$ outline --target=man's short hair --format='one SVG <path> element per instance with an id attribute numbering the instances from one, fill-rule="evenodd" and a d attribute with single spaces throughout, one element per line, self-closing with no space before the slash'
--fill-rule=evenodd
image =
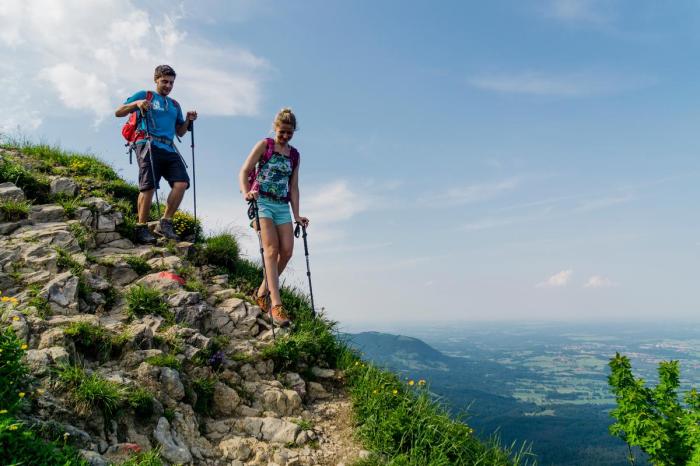
<path id="1" fill-rule="evenodd" d="M 154 80 L 156 80 L 163 76 L 171 76 L 176 77 L 176 73 L 175 71 L 171 66 L 167 65 L 160 65 L 155 68 L 154 75 Z"/>

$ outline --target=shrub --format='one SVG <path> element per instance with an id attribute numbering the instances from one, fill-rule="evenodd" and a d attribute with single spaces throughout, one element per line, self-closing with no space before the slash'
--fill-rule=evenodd
<path id="1" fill-rule="evenodd" d="M 181 353 L 184 349 L 184 343 L 183 339 L 179 336 L 173 333 L 164 333 L 162 334 L 156 334 L 153 338 L 154 344 L 159 346 L 166 345 L 166 349 L 164 350 L 175 354 Z"/>
<path id="2" fill-rule="evenodd" d="M 113 338 L 110 333 L 104 327 L 86 322 L 74 322 L 64 329 L 64 334 L 70 337 L 76 347 L 83 355 L 91 357 L 94 356 L 101 360 L 105 360 L 111 355 Z"/>
<path id="3" fill-rule="evenodd" d="M 0 201 L 0 212 L 5 221 L 16 221 L 27 218 L 30 210 L 31 205 L 31 201 L 24 201 L 7 200 L 3 201 Z"/>
<path id="4" fill-rule="evenodd" d="M 236 240 L 233 235 L 226 233 L 223 233 L 207 238 L 201 251 L 202 256 L 201 261 L 210 265 L 225 267 L 228 271 L 235 271 L 239 255 L 239 247 Z"/>
<path id="5" fill-rule="evenodd" d="M 132 208 L 129 210 L 133 211 L 133 206 L 136 205 L 139 194 L 138 186 L 132 184 L 120 179 L 115 179 L 103 185 L 103 190 L 112 198 L 116 201 L 114 204 L 121 202 L 125 202 Z"/>
<path id="6" fill-rule="evenodd" d="M 22 401 L 29 381 L 27 368 L 22 362 L 22 358 L 28 346 L 17 337 L 11 327 L 7 327 L 0 334 L 0 409 L 11 412 L 19 406 Z"/>
<path id="7" fill-rule="evenodd" d="M 89 463 L 81 458 L 76 450 L 66 445 L 61 445 L 56 442 L 47 442 L 42 439 L 22 422 L 8 416 L 0 416 L 0 454 L 3 464 L 16 465 L 45 465 L 88 466 Z"/>
<path id="8" fill-rule="evenodd" d="M 197 396 L 197 400 L 193 407 L 199 414 L 210 415 L 211 413 L 213 401 L 214 388 L 217 382 L 216 377 L 202 377 L 195 379 L 192 383 L 192 387 Z"/>
<path id="9" fill-rule="evenodd" d="M 158 315 L 162 316 L 168 319 L 172 318 L 167 303 L 163 300 L 159 291 L 142 285 L 138 285 L 129 289 L 126 295 L 127 305 L 127 312 L 130 317 L 142 317 L 149 314 Z"/>
<path id="10" fill-rule="evenodd" d="M 180 361 L 174 355 L 170 354 L 166 354 L 149 357 L 144 361 L 155 366 L 164 367 L 168 367 L 180 371 L 182 366 Z"/>
<path id="11" fill-rule="evenodd" d="M 611 373 L 608 380 L 616 399 L 617 406 L 609 413 L 617 421 L 610 426 L 610 432 L 624 441 L 630 446 L 637 446 L 647 453 L 653 465 L 700 464 L 700 431 L 697 426 L 700 415 L 700 394 L 695 388 L 685 394 L 685 406 L 679 401 L 680 371 L 678 361 L 660 361 L 658 369 L 659 381 L 656 387 L 646 387 L 643 379 L 634 377 L 629 359 L 617 353 L 610 363 Z M 634 458 L 630 449 L 630 460 L 634 465 Z"/>
<path id="12" fill-rule="evenodd" d="M 192 214 L 184 211 L 177 211 L 173 217 L 173 226 L 176 233 L 182 238 L 189 237 L 199 238 L 201 235 L 202 229 L 200 220 L 198 218 L 196 222 Z"/>
<path id="13" fill-rule="evenodd" d="M 137 256 L 128 256 L 125 260 L 126 263 L 140 276 L 144 275 L 152 270 L 152 268 L 144 258 Z"/>

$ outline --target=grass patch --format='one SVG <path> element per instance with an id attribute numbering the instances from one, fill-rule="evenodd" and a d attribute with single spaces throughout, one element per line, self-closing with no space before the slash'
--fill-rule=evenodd
<path id="1" fill-rule="evenodd" d="M 151 392 L 141 387 L 130 388 L 126 397 L 126 402 L 134 411 L 137 416 L 141 418 L 148 418 L 154 414 L 154 398 Z"/>
<path id="2" fill-rule="evenodd" d="M 22 404 L 29 381 L 27 367 L 21 362 L 27 348 L 26 344 L 16 336 L 11 327 L 6 327 L 0 334 L 0 409 L 7 410 L 10 414 L 14 411 Z"/>
<path id="3" fill-rule="evenodd" d="M 77 412 L 83 415 L 88 415 L 96 409 L 100 409 L 106 418 L 112 418 L 120 408 L 125 400 L 125 388 L 119 384 L 107 380 L 98 373 L 87 374 L 81 367 L 68 365 L 58 369 L 59 386 L 67 391 L 71 402 L 75 407 Z"/>
<path id="4" fill-rule="evenodd" d="M 68 218 L 74 218 L 81 201 L 80 197 L 69 197 L 65 195 L 60 195 L 54 197 L 54 202 L 62 207 L 63 207 L 65 213 Z"/>
<path id="5" fill-rule="evenodd" d="M 86 250 L 89 244 L 94 238 L 94 232 L 90 230 L 80 223 L 76 222 L 69 225 L 69 230 L 73 235 L 78 243 L 79 247 L 83 250 Z"/>
<path id="6" fill-rule="evenodd" d="M 4 201 L 0 201 L 0 213 L 5 221 L 11 222 L 27 218 L 31 207 L 31 202 L 26 200 L 21 201 L 13 200 L 6 200 Z"/>
<path id="7" fill-rule="evenodd" d="M 182 365 L 175 355 L 169 354 L 166 354 L 149 357 L 144 361 L 155 366 L 164 367 L 168 367 L 179 371 L 182 369 Z"/>
<path id="8" fill-rule="evenodd" d="M 198 262 L 216 266 L 221 266 L 232 272 L 236 270 L 239 257 L 239 246 L 234 236 L 228 233 L 222 233 L 217 235 L 206 238 L 202 247 L 199 252 Z"/>
<path id="9" fill-rule="evenodd" d="M 44 440 L 33 430 L 24 423 L 10 416 L 0 415 L 0 454 L 3 464 L 14 465 L 54 465 L 77 466 L 89 466 L 88 462 L 82 459 L 77 451 L 72 447 L 53 441 L 48 442 Z"/>
<path id="10" fill-rule="evenodd" d="M 127 305 L 127 313 L 130 318 L 138 317 L 142 317 L 149 314 L 162 316 L 167 320 L 172 321 L 173 317 L 169 310 L 167 303 L 162 298 L 160 292 L 152 288 L 141 285 L 138 285 L 129 289 L 126 295 Z"/>
<path id="11" fill-rule="evenodd" d="M 212 411 L 214 388 L 217 382 L 217 377 L 201 377 L 196 379 L 192 383 L 192 388 L 197 397 L 196 401 L 193 407 L 196 412 L 206 415 L 210 415 Z"/>
<path id="12" fill-rule="evenodd" d="M 71 271 L 74 275 L 79 277 L 82 273 L 85 267 L 73 258 L 72 254 L 63 248 L 58 246 L 54 248 L 58 255 L 57 262 L 57 266 L 62 269 L 67 269 Z"/>
<path id="13" fill-rule="evenodd" d="M 126 461 L 120 464 L 120 466 L 164 466 L 163 462 L 160 455 L 160 449 L 156 448 L 143 453 L 139 453 L 131 457 Z"/>
<path id="14" fill-rule="evenodd" d="M 77 350 L 87 357 L 95 357 L 102 361 L 107 360 L 112 352 L 113 346 L 113 335 L 103 327 L 85 322 L 74 322 L 64 329 L 64 335 L 70 337 L 74 344 Z"/>
<path id="15" fill-rule="evenodd" d="M 503 448 L 494 440 L 484 443 L 474 436 L 473 431 L 467 424 L 452 420 L 444 407 L 433 400 L 424 384 L 408 385 L 393 374 L 364 363 L 350 352 L 345 350 L 340 365 L 345 369 L 354 409 L 355 421 L 358 427 L 356 431 L 364 446 L 370 450 L 379 453 L 387 459 L 387 464 L 423 465 L 428 464 L 473 464 L 496 465 L 526 464 L 531 455 L 528 449 L 522 448 L 516 452 Z"/>
<path id="16" fill-rule="evenodd" d="M 29 170 L 12 158 L 5 155 L 0 162 L 0 182 L 10 182 L 21 188 L 24 192 L 26 197 L 40 204 L 47 203 L 50 201 L 50 182 L 47 176 Z"/>
<path id="17" fill-rule="evenodd" d="M 37 315 L 43 319 L 45 319 L 52 315 L 51 309 L 48 300 L 40 295 L 41 289 L 39 285 L 33 284 L 35 285 L 30 285 L 27 289 L 27 293 L 30 298 L 26 301 L 26 305 L 34 307 L 37 311 Z"/>
<path id="18" fill-rule="evenodd" d="M 124 261 L 140 276 L 144 275 L 150 272 L 152 268 L 144 258 L 137 256 L 128 256 Z"/>
<path id="19" fill-rule="evenodd" d="M 173 333 L 154 334 L 153 341 L 155 345 L 156 345 L 165 352 L 176 354 L 180 353 L 184 351 L 184 342 L 182 338 L 177 335 Z M 165 345 L 165 349 L 161 348 Z"/>

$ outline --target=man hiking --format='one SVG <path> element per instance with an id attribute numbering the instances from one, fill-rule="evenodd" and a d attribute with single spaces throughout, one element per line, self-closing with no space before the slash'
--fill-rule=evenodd
<path id="1" fill-rule="evenodd" d="M 172 219 L 182 200 L 185 192 L 190 187 L 190 180 L 186 170 L 186 166 L 173 141 L 174 135 L 183 136 L 188 130 L 189 122 L 197 119 L 197 111 L 188 111 L 184 118 L 179 104 L 168 96 L 172 90 L 176 76 L 174 69 L 168 65 L 160 65 L 155 68 L 154 77 L 157 91 L 139 91 L 127 99 L 115 112 L 115 117 L 123 117 L 137 111 L 137 125 L 142 126 L 150 140 L 150 152 L 148 148 L 147 139 L 143 139 L 137 142 L 137 157 L 139 168 L 138 222 L 135 231 L 135 238 L 138 243 L 153 244 L 157 239 L 151 234 L 147 226 L 154 192 L 159 188 L 159 183 L 161 176 L 167 180 L 171 188 L 167 201 L 165 211 L 156 228 L 156 232 L 168 239 L 180 240 L 173 228 Z"/>

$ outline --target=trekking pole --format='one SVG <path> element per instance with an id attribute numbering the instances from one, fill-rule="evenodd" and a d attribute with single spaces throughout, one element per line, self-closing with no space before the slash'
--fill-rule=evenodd
<path id="1" fill-rule="evenodd" d="M 312 308 L 312 316 L 316 317 L 314 301 L 312 288 L 311 275 L 309 261 L 309 252 L 308 248 L 306 227 L 302 223 L 297 223 L 294 234 L 297 239 L 299 236 L 299 232 L 300 226 L 303 233 L 302 235 L 304 243 L 306 263 L 307 269 L 307 275 L 309 284 L 310 296 Z"/>
<path id="2" fill-rule="evenodd" d="M 153 160 L 153 154 L 151 144 L 151 139 L 150 132 L 148 128 L 148 110 L 144 114 L 145 127 L 146 137 L 146 144 L 147 154 L 151 168 L 153 184 L 155 193 L 158 217 L 160 220 L 161 214 L 160 207 L 160 203 L 158 193 L 157 184 Z M 149 219 L 150 217 L 150 211 L 149 213 Z"/>
<path id="3" fill-rule="evenodd" d="M 250 206 L 248 211 L 248 215 L 251 220 L 255 218 L 257 229 L 257 234 L 258 234 L 260 250 L 265 289 L 269 292 L 265 263 L 264 253 L 260 223 L 258 205 L 256 200 L 253 199 L 249 201 Z M 272 314 L 272 308 L 271 306 L 269 311 L 270 317 L 273 340 L 276 340 L 276 337 L 274 327 L 274 320 Z"/>
<path id="4" fill-rule="evenodd" d="M 194 211 L 195 237 L 196 242 L 199 232 L 197 221 L 197 211 L 196 188 L 196 179 L 195 156 L 194 129 L 194 121 L 190 119 L 188 129 L 191 133 L 191 140 L 192 162 L 193 191 Z"/>

